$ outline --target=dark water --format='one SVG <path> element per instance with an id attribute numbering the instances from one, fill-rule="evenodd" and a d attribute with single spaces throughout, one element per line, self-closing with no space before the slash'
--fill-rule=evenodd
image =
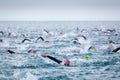
<path id="1" fill-rule="evenodd" d="M 7 21 L 5 22 L 0 22 L 0 31 L 4 31 L 4 35 L 0 34 L 0 39 L 3 39 L 3 42 L 0 42 L 0 80 L 119 80 L 120 78 L 120 52 L 112 53 L 113 49 L 120 46 L 120 22 L 15 22 L 17 21 L 11 22 Z M 41 58 L 40 54 L 44 53 L 55 57 L 61 60 L 63 60 L 67 58 L 69 58 L 71 62 L 71 65 L 69 66 L 60 65 L 46 58 Z M 43 36 L 45 40 L 50 42 L 35 41 L 39 36 Z M 19 53 L 20 54 L 8 54 L 5 50 L 9 49 Z M 82 44 L 74 44 L 73 45 L 72 40 L 77 37 L 80 40 L 78 41 Z M 109 45 L 108 40 L 113 40 L 115 43 L 112 48 L 108 48 Z M 21 43 L 21 42 L 24 38 L 28 38 L 32 40 L 29 42 Z M 36 54 L 31 54 L 26 51 L 32 49 L 36 50 Z M 47 35 L 47 33 L 43 31 L 43 29 L 47 29 L 53 35 L 51 36 Z M 88 40 L 84 40 L 82 37 L 78 37 L 79 34 L 85 35 L 87 39 Z M 88 50 L 89 46 L 93 46 L 97 49 L 95 50 Z M 12 33 L 10 37 L 7 36 L 8 32 Z M 59 36 L 59 34 L 62 30 L 63 34 Z M 86 56 L 90 57 L 87 59 L 84 57 Z M 114 31 L 110 31 L 107 29 L 110 29 Z M 25 36 L 22 35 L 24 34 Z"/>

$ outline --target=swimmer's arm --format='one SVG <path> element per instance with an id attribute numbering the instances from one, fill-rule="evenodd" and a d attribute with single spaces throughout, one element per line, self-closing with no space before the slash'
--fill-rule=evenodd
<path id="1" fill-rule="evenodd" d="M 54 61 L 59 64 L 62 62 L 62 61 L 55 58 L 51 56 L 47 56 L 48 58 Z"/>
<path id="2" fill-rule="evenodd" d="M 47 57 L 48 58 L 54 61 L 59 64 L 63 61 L 57 59 L 54 57 L 48 55 L 42 54 L 41 56 L 45 58 Z"/>
<path id="3" fill-rule="evenodd" d="M 42 39 L 40 40 L 44 41 L 44 38 L 42 37 L 38 37 L 37 40 Z"/>
<path id="4" fill-rule="evenodd" d="M 24 39 L 23 41 L 22 39 L 22 43 L 24 43 L 26 41 L 30 41 L 30 42 L 32 41 L 28 39 Z"/>
<path id="5" fill-rule="evenodd" d="M 43 30 L 47 33 L 50 33 L 45 29 Z"/>
<path id="6" fill-rule="evenodd" d="M 15 52 L 10 50 L 7 50 L 7 52 L 9 52 L 11 54 L 15 54 Z"/>
<path id="7" fill-rule="evenodd" d="M 117 48 L 112 51 L 112 52 L 116 52 L 120 50 L 120 47 Z"/>

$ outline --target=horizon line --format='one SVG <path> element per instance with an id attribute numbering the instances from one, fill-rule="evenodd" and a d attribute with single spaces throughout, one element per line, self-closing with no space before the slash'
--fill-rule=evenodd
<path id="1" fill-rule="evenodd" d="M 62 23 L 62 21 L 66 22 L 75 21 L 75 22 L 79 21 L 77 22 L 82 21 L 91 21 L 89 22 L 96 21 L 116 21 L 114 22 L 119 21 L 120 21 L 120 20 L 0 20 L 0 22 L 5 21 L 27 21 L 25 22 L 30 21 L 35 21 L 46 22 L 50 22 L 57 21 L 55 22 L 59 21 L 57 22 L 61 21 Z"/>

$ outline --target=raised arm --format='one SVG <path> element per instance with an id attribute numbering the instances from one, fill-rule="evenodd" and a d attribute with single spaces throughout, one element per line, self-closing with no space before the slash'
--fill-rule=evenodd
<path id="1" fill-rule="evenodd" d="M 48 58 L 59 64 L 63 61 L 57 59 L 54 57 L 44 54 L 40 55 L 45 58 L 47 57 Z"/>
<path id="2" fill-rule="evenodd" d="M 24 43 L 26 41 L 32 42 L 31 41 L 30 39 L 25 39 L 21 41 L 23 42 L 21 43 Z"/>
<path id="3" fill-rule="evenodd" d="M 43 42 L 44 40 L 44 38 L 40 36 L 40 37 L 37 38 L 37 42 L 40 38 Z"/>

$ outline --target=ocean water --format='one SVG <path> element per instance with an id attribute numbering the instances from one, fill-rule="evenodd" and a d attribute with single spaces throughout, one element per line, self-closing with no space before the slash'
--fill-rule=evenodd
<path id="1" fill-rule="evenodd" d="M 3 41 L 4 42 L 0 42 L 0 80 L 119 80 L 120 78 L 120 51 L 116 52 L 117 53 L 112 53 L 112 50 L 120 46 L 120 22 L 118 21 L 42 21 L 44 22 L 36 21 L 0 21 L 0 37 Z M 47 58 L 44 58 L 40 56 L 42 53 L 56 57 L 58 59 L 63 60 L 67 58 L 71 61 L 71 62 L 70 66 L 68 66 L 60 65 Z M 112 40 L 115 42 L 112 47 L 113 48 L 108 48 L 109 44 L 108 40 Z M 9 49 L 19 54 L 9 54 L 9 53 L 5 51 Z M 38 37 L 40 37 L 41 36 L 48 42 L 44 42 L 40 40 L 36 41 Z M 36 51 L 35 55 L 27 52 L 31 49 L 37 50 Z M 29 42 L 21 43 L 23 39 L 24 39 L 27 38 L 31 40 L 31 42 Z M 80 43 L 81 44 L 74 44 L 73 41 L 76 37 Z M 89 50 L 87 49 L 91 46 L 95 46 L 96 50 Z M 44 29 L 48 30 L 51 35 L 47 34 L 43 29 Z M 84 35 L 87 39 L 86 40 L 82 37 L 78 36 L 80 35 Z M 9 37 L 8 34 L 10 31 L 11 35 Z M 84 58 L 88 55 L 88 59 Z"/>

